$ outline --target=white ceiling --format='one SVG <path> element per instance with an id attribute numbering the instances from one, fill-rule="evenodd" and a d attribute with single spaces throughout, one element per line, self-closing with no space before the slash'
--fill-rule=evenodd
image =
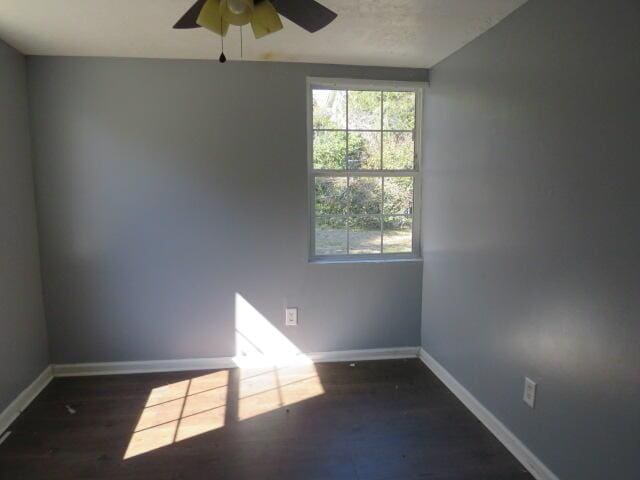
<path id="1" fill-rule="evenodd" d="M 386 66 L 431 67 L 494 25 L 527 0 L 319 0 L 338 14 L 338 18 L 326 28 L 312 35 L 283 18 L 284 30 L 256 41 L 249 27 L 244 29 L 244 59 Z M 0 0 L 0 37 L 24 53 L 32 55 L 63 55 L 208 59 L 219 57 L 220 38 L 202 29 L 178 31 L 170 28 L 195 0 Z M 230 59 L 238 59 L 240 55 L 239 27 L 233 27 L 225 41 L 225 52 Z"/>

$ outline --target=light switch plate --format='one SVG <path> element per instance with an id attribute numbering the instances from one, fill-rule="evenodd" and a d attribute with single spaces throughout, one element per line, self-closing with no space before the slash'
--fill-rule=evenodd
<path id="1" fill-rule="evenodd" d="M 528 377 L 525 377 L 525 383 L 524 390 L 523 401 L 533 409 L 535 404 L 536 390 L 536 383 Z"/>
<path id="2" fill-rule="evenodd" d="M 298 317 L 297 319 L 298 309 L 296 308 L 286 308 L 285 311 L 285 325 L 288 326 L 297 326 L 298 324 Z"/>

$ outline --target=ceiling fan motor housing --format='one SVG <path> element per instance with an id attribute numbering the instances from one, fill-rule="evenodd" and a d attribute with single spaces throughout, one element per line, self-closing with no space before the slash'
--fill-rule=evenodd
<path id="1" fill-rule="evenodd" d="M 232 25 L 240 26 L 248 24 L 251 20 L 252 15 L 254 8 L 254 4 L 253 0 L 220 0 L 219 8 L 222 18 L 228 23 Z"/>
<path id="2" fill-rule="evenodd" d="M 227 7 L 232 13 L 236 15 L 240 15 L 244 13 L 248 7 L 253 8 L 253 2 L 250 0 L 227 0 Z M 251 7 L 247 4 L 251 4 Z"/>

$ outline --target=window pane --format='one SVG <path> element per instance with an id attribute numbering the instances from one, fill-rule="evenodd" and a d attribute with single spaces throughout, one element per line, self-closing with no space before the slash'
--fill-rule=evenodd
<path id="1" fill-rule="evenodd" d="M 384 92 L 384 130 L 413 130 L 415 123 L 415 92 Z"/>
<path id="2" fill-rule="evenodd" d="M 339 177 L 319 177 L 315 179 L 315 210 L 317 216 L 334 214 L 346 214 L 348 206 L 347 185 L 347 179 Z"/>
<path id="3" fill-rule="evenodd" d="M 315 240 L 315 245 L 316 255 L 332 255 L 347 254 L 347 222 L 345 217 L 316 217 Z"/>
<path id="4" fill-rule="evenodd" d="M 413 211 L 413 177 L 385 177 L 384 182 L 384 214 L 400 214 L 411 215 Z"/>
<path id="5" fill-rule="evenodd" d="M 385 217 L 383 226 L 384 230 L 383 237 L 383 253 L 412 253 L 412 218 L 409 216 L 395 216 L 393 217 Z"/>
<path id="6" fill-rule="evenodd" d="M 350 180 L 350 214 L 377 214 L 381 213 L 382 190 L 382 178 L 358 177 L 352 177 Z"/>
<path id="7" fill-rule="evenodd" d="M 349 169 L 381 169 L 381 134 L 378 132 L 348 132 L 348 151 L 347 160 Z"/>
<path id="8" fill-rule="evenodd" d="M 354 254 L 372 254 L 381 253 L 381 218 L 378 216 L 362 216 L 350 218 L 349 230 L 349 253 Z"/>
<path id="9" fill-rule="evenodd" d="M 383 168 L 390 170 L 414 170 L 414 147 L 413 134 L 410 132 L 384 132 L 383 137 L 384 141 L 383 150 Z"/>
<path id="10" fill-rule="evenodd" d="M 345 169 L 346 142 L 346 132 L 334 132 L 314 131 L 313 154 L 314 169 Z"/>
<path id="11" fill-rule="evenodd" d="M 348 91 L 348 128 L 351 129 L 377 130 L 381 130 L 381 92 L 363 91 Z"/>
<path id="12" fill-rule="evenodd" d="M 317 90 L 313 89 L 313 125 L 314 129 L 346 129 L 346 92 L 342 90 Z"/>

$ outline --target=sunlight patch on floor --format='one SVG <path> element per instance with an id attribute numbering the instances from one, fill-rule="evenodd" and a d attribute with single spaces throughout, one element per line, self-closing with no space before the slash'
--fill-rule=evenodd
<path id="1" fill-rule="evenodd" d="M 200 434 L 220 428 L 225 424 L 227 393 L 229 373 L 226 369 L 153 389 L 150 394 L 125 453 L 124 459 L 145 453 Z"/>
<path id="2" fill-rule="evenodd" d="M 246 300 L 239 294 L 235 296 L 236 355 L 233 359 L 239 369 L 222 370 L 155 388 L 150 393 L 131 438 L 123 459 L 131 458 L 224 427 L 226 423 L 246 420 L 324 394 L 324 390 L 313 362 Z"/>
<path id="3" fill-rule="evenodd" d="M 267 369 L 242 369 L 239 390 L 239 397 L 238 420 L 245 420 L 268 412 L 286 406 L 321 395 L 324 391 L 314 365 L 298 365 L 286 367 L 274 367 Z"/>

